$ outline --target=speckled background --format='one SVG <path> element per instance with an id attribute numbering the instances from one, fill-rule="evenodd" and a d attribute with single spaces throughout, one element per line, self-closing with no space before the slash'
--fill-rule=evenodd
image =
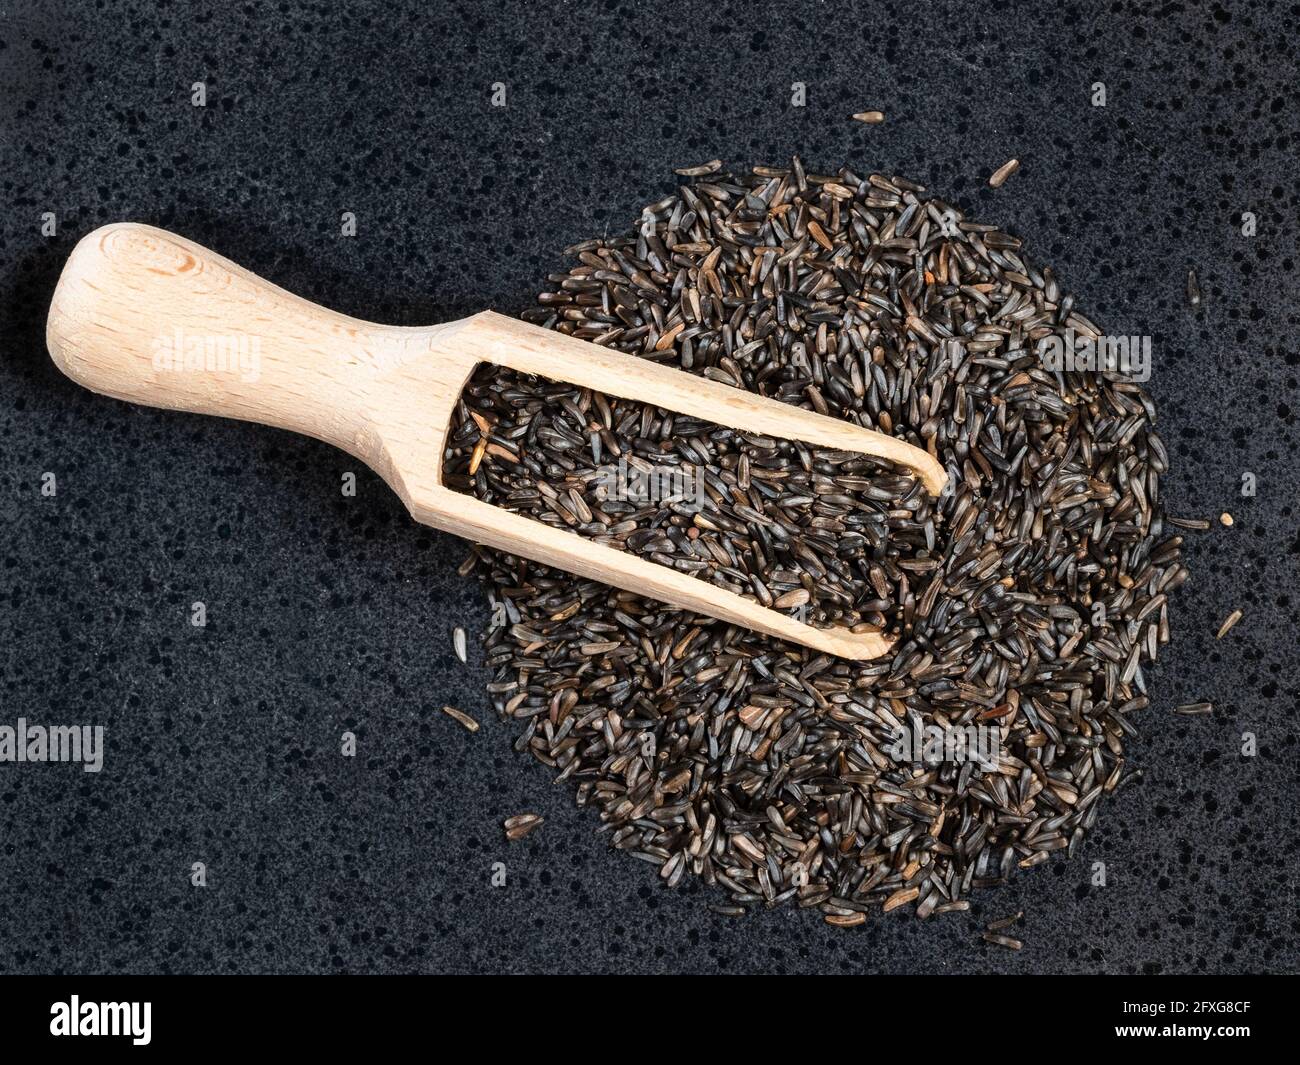
<path id="1" fill-rule="evenodd" d="M 97 776 L 68 765 L 0 764 L 0 971 L 1223 972 L 1298 969 L 1296 578 L 1297 155 L 1300 95 L 1288 53 L 1300 43 L 1300 15 L 1291 4 L 1042 4 L 462 4 L 151 4 L 4 4 L 0 25 L 0 723 L 103 723 L 107 763 Z M 668 893 L 648 866 L 606 850 L 594 816 L 525 754 L 489 709 L 477 645 L 465 667 L 451 653 L 449 625 L 481 631 L 487 615 L 478 587 L 456 575 L 462 544 L 414 525 L 379 478 L 325 445 L 258 427 L 130 407 L 80 390 L 59 376 L 44 353 L 43 318 L 60 266 L 79 236 L 110 220 L 147 220 L 201 241 L 295 292 L 354 315 L 399 324 L 429 324 L 487 307 L 518 312 L 571 241 L 629 225 L 641 206 L 673 188 L 672 168 L 719 156 L 731 162 L 779 162 L 798 150 L 813 170 L 849 163 L 918 179 L 1020 236 L 1110 332 L 1155 337 L 1154 393 L 1175 467 L 1161 486 L 1172 513 L 1237 520 L 1188 537 L 1190 581 L 1173 606 L 1174 641 L 1150 676 L 1155 697 L 1129 754 L 1147 776 L 1110 800 L 1079 861 L 1055 861 L 941 919 L 881 918 L 842 932 L 797 909 L 726 919 L 706 909 L 723 895 L 699 887 Z M 1024 909 L 1019 955 L 979 942 L 985 921 Z M 548 819 L 525 843 L 505 844 L 499 822 L 525 809 Z M 437 712 L 450 702 L 485 723 L 474 736 Z M 996 192 L 983 180 L 1011 155 L 1023 168 Z M 1199 271 L 1206 302 L 1194 311 L 1183 294 L 1187 268 Z M 1175 704 L 1212 699 L 1210 718 L 1175 717 Z M 866 128 L 847 117 L 869 107 L 887 112 L 885 125 Z M 1235 606 L 1246 618 L 1221 643 L 1213 633 Z M 359 757 L 339 756 L 343 731 L 359 735 Z M 194 861 L 208 864 L 209 887 L 189 886 Z M 207 628 L 189 625 L 191 602 L 207 604 Z M 490 107 L 491 83 L 507 84 L 508 107 Z M 207 108 L 190 105 L 191 83 L 207 82 Z M 340 237 L 341 212 L 357 214 L 357 237 Z M 345 470 L 358 474 L 356 498 L 339 493 Z M 791 107 L 793 81 L 807 83 L 807 106 Z M 1107 887 L 1091 887 L 1092 862 L 1106 863 Z M 1259 494 L 1241 498 L 1242 472 L 1255 473 Z M 1257 235 L 1241 236 L 1241 211 L 1257 215 Z M 1241 757 L 1242 733 L 1256 734 L 1258 756 Z M 58 496 L 41 496 L 43 473 L 57 474 Z M 1092 83 L 1106 84 L 1107 106 L 1091 106 Z M 506 863 L 506 886 L 489 885 L 494 862 Z"/>

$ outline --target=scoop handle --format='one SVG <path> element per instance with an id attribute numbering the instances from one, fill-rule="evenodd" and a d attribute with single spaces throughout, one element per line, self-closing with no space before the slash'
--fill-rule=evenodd
<path id="1" fill-rule="evenodd" d="M 368 459 L 373 450 L 368 411 L 385 385 L 384 365 L 429 349 L 431 330 L 376 325 L 330 311 L 281 289 L 200 245 L 154 227 L 127 223 L 104 226 L 83 238 L 73 250 L 54 292 L 47 325 L 47 344 L 53 360 L 69 378 L 99 393 L 142 404 L 253 421 L 311 435 Z"/>

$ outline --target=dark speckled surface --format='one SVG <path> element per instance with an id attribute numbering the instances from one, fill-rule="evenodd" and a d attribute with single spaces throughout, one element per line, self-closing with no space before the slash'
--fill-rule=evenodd
<path id="1" fill-rule="evenodd" d="M 1296 598 L 1297 154 L 1296 7 L 1279 3 L 1132 5 L 811 4 L 583 5 L 273 4 L 101 3 L 3 5 L 0 28 L 0 722 L 103 723 L 109 749 L 100 775 L 65 765 L 0 764 L 0 971 L 1207 972 L 1299 969 Z M 1079 861 L 1056 861 L 976 899 L 972 912 L 924 922 L 885 918 L 843 933 L 806 911 L 715 917 L 707 889 L 665 892 L 649 867 L 606 850 L 595 823 L 490 713 L 475 645 L 467 668 L 451 655 L 449 624 L 480 631 L 487 615 L 476 585 L 456 575 L 462 545 L 413 525 L 381 480 L 329 447 L 272 430 L 126 406 L 79 390 L 57 374 L 43 351 L 43 313 L 62 262 L 80 235 L 123 218 L 170 226 L 312 300 L 373 320 L 423 325 L 485 307 L 517 312 L 571 241 L 629 224 L 642 204 L 672 188 L 671 168 L 718 156 L 735 163 L 780 161 L 797 150 L 814 170 L 848 163 L 907 174 L 1022 236 L 1110 332 L 1155 337 L 1153 392 L 1175 466 L 1161 488 L 1173 513 L 1237 519 L 1188 538 L 1192 579 L 1173 604 L 1174 641 L 1150 676 L 1155 697 L 1129 753 L 1146 778 L 1112 798 Z M 978 942 L 985 921 L 1025 910 L 1019 955 Z M 500 820 L 527 808 L 548 820 L 526 843 L 505 844 Z M 485 723 L 473 736 L 437 712 L 450 702 Z M 1011 155 L 1024 165 L 998 192 L 983 179 Z M 1187 307 L 1183 279 L 1194 265 L 1206 294 L 1199 312 Z M 1210 718 L 1174 717 L 1171 707 L 1204 698 L 1217 705 Z M 1214 630 L 1235 606 L 1246 618 L 1220 643 Z M 878 128 L 847 120 L 866 107 L 888 113 Z M 807 82 L 807 107 L 790 107 L 790 82 Z M 338 754 L 345 729 L 360 737 L 356 759 Z M 489 106 L 492 82 L 507 83 L 508 108 Z M 189 625 L 191 602 L 207 604 L 207 629 Z M 356 238 L 338 235 L 342 211 L 358 215 Z M 208 888 L 189 886 L 194 861 L 209 866 Z M 190 106 L 191 83 L 207 82 L 208 107 Z M 338 491 L 345 470 L 359 474 L 355 499 Z M 1240 235 L 1240 212 L 1258 215 L 1258 235 Z M 1257 475 L 1258 495 L 1240 497 L 1242 472 Z M 1241 758 L 1242 733 L 1257 735 L 1258 756 Z M 1106 863 L 1107 887 L 1090 887 L 1093 862 Z M 40 495 L 43 473 L 57 474 L 58 496 Z M 490 886 L 494 862 L 506 863 L 506 886 Z M 1108 88 L 1105 109 L 1089 102 L 1097 81 Z"/>

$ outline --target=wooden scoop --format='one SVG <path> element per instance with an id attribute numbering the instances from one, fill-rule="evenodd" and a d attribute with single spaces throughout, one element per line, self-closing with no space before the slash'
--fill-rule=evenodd
<path id="1" fill-rule="evenodd" d="M 680 607 L 849 659 L 869 659 L 889 651 L 892 641 L 881 633 L 815 628 L 704 581 L 451 490 L 442 483 L 444 451 L 453 409 L 474 367 L 483 361 L 675 411 L 734 429 L 879 457 L 915 471 L 934 495 L 945 487 L 945 470 L 931 455 L 900 440 L 490 312 L 442 325 L 418 328 L 374 324 L 335 313 L 282 290 L 193 242 L 147 225 L 115 224 L 98 229 L 78 242 L 52 296 L 46 339 L 54 361 L 67 376 L 96 392 L 147 405 L 243 419 L 301 432 L 340 447 L 377 471 L 403 500 L 416 520 L 471 540 Z"/>

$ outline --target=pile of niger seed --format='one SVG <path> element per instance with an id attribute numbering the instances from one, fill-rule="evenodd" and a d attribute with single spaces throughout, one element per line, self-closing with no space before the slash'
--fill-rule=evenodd
<path id="1" fill-rule="evenodd" d="M 895 435 L 938 455 L 951 486 L 886 538 L 853 539 L 847 592 L 865 579 L 868 599 L 816 601 L 827 621 L 859 614 L 900 634 L 892 657 L 862 664 L 834 658 L 483 548 L 471 556 L 501 611 L 485 642 L 497 709 L 521 726 L 517 743 L 573 785 L 579 804 L 596 807 L 613 846 L 652 864 L 669 887 L 695 876 L 730 895 L 720 913 L 788 903 L 820 909 L 833 926 L 859 926 L 871 912 L 909 908 L 919 917 L 966 908 L 966 895 L 1080 847 L 1107 794 L 1135 775 L 1123 748 L 1148 702 L 1144 669 L 1169 637 L 1167 596 L 1186 579 L 1178 536 L 1166 535 L 1157 484 L 1168 463 L 1146 392 L 1117 373 L 1048 371 L 1041 356 L 1046 337 L 1098 335 L 1051 273 L 1023 256 L 1019 241 L 896 176 L 806 173 L 797 158 L 789 166 L 704 174 L 643 211 L 632 234 L 575 246 L 576 266 L 552 277 L 527 319 L 558 331 Z M 674 536 L 671 507 L 600 515 L 568 494 L 600 452 L 583 451 L 604 429 L 619 449 L 663 444 L 664 411 L 632 410 L 568 387 L 501 371 L 476 376 L 457 413 L 446 461 L 464 489 L 592 536 L 646 537 L 666 562 L 689 556 Z M 760 528 L 807 546 L 815 564 L 833 571 L 839 535 L 809 535 L 775 493 L 762 500 L 775 514 L 745 514 L 718 542 L 794 575 L 789 557 L 768 557 Z M 1000 750 L 994 767 L 914 750 L 896 758 L 899 729 L 993 728 Z M 846 491 L 813 495 L 795 517 L 812 519 L 825 494 L 846 496 L 830 517 L 848 530 L 872 482 L 894 475 L 878 469 Z M 757 444 L 761 454 L 793 479 L 836 476 L 816 455 Z M 747 440 L 712 438 L 725 511 Z M 738 582 L 759 569 L 738 565 L 727 577 Z M 684 438 L 710 437 L 710 427 L 692 424 Z"/>

